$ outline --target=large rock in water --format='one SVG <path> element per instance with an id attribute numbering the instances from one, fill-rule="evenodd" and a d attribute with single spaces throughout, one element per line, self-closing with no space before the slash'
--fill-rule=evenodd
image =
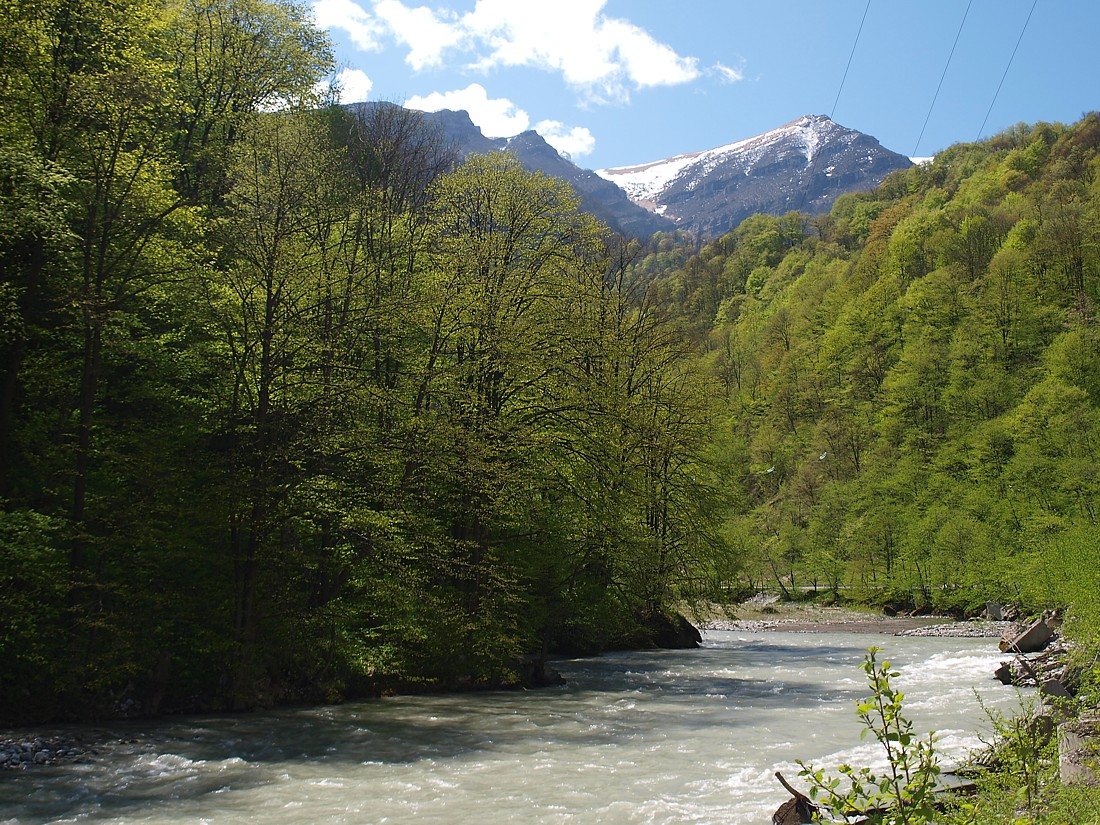
<path id="1" fill-rule="evenodd" d="M 1043 619 L 1039 619 L 1022 631 L 1013 636 L 1007 632 L 999 643 L 999 647 L 1002 652 L 1032 653 L 1044 649 L 1053 637 L 1053 632 Z"/>
<path id="2" fill-rule="evenodd" d="M 554 668 L 550 666 L 544 656 L 536 654 L 526 654 L 521 658 L 520 677 L 520 686 L 527 688 L 538 688 L 565 685 L 565 678 Z"/>
<path id="3" fill-rule="evenodd" d="M 660 613 L 645 618 L 642 623 L 650 632 L 653 642 L 658 648 L 667 649 L 686 649 L 698 647 L 702 644 L 701 632 L 680 613 L 675 613 L 671 615 Z"/>

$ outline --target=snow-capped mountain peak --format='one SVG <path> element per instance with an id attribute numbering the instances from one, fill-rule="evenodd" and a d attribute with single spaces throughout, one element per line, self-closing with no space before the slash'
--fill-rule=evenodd
<path id="1" fill-rule="evenodd" d="M 733 158 L 741 159 L 749 171 L 754 161 L 778 143 L 785 142 L 799 145 L 809 165 L 818 149 L 835 131 L 843 129 L 825 115 L 805 115 L 768 132 L 704 151 L 681 154 L 665 159 L 636 165 L 595 170 L 598 175 L 618 185 L 636 202 L 648 201 L 656 203 L 658 196 L 669 184 L 683 176 L 701 178 L 721 163 Z"/>
<path id="2" fill-rule="evenodd" d="M 768 132 L 700 152 L 691 152 L 647 163 L 597 170 L 598 175 L 622 188 L 633 202 L 658 214 L 672 218 L 682 227 L 710 235 L 726 230 L 754 211 L 781 212 L 796 208 L 814 212 L 826 210 L 838 193 L 875 187 L 888 172 L 911 165 L 909 159 L 884 149 L 874 138 L 839 125 L 824 115 L 804 115 Z"/>

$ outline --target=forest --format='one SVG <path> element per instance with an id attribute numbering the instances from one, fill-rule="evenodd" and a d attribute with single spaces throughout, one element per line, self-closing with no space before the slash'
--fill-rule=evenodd
<path id="1" fill-rule="evenodd" d="M 1100 634 L 1098 538 L 1100 219 L 1100 119 L 1017 127 L 980 144 L 957 145 L 869 193 L 843 196 L 827 216 L 756 216 L 710 244 L 667 234 L 645 244 L 618 239 L 582 211 L 568 184 L 524 171 L 504 152 L 460 161 L 415 111 L 385 105 L 354 109 L 337 106 L 329 45 L 302 7 L 276 0 L 19 0 L 0 9 L 0 604 L 0 722 L 260 707 L 408 690 L 463 689 L 520 684 L 526 657 L 653 644 L 684 604 L 728 601 L 762 586 L 806 597 L 971 613 L 988 599 L 1071 608 L 1082 634 Z"/>
<path id="2" fill-rule="evenodd" d="M 0 598 L 4 605 L 1 717 L 8 721 L 260 706 L 287 701 L 319 701 L 396 689 L 460 688 L 517 683 L 523 655 L 643 643 L 662 623 L 691 568 L 718 546 L 704 384 L 677 329 L 624 288 L 625 250 L 585 213 L 567 184 L 523 172 L 508 155 L 474 157 L 460 166 L 416 113 L 388 105 L 353 115 L 320 83 L 332 67 L 328 44 L 300 7 L 265 0 L 81 2 L 45 0 L 4 6 L 0 193 L 3 355 Z"/>
<path id="3" fill-rule="evenodd" d="M 1072 604 L 1095 634 L 1100 622 L 1094 594 L 1100 591 L 1100 543 L 1095 526 L 1100 495 L 1100 350 L 1096 318 L 1100 287 L 1100 118 L 1093 112 L 1074 125 L 1020 125 L 980 144 L 960 144 L 938 154 L 933 163 L 894 173 L 873 193 L 843 195 L 824 217 L 758 215 L 685 258 L 682 245 L 663 238 L 631 270 L 695 344 L 703 367 L 719 391 L 715 441 L 735 475 L 725 479 L 732 502 L 721 528 L 744 580 L 797 596 L 808 591 L 847 599 L 974 615 L 988 598 L 1034 606 Z"/>

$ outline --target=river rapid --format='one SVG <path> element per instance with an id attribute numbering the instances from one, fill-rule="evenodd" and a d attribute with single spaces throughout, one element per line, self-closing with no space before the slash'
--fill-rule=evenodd
<path id="1" fill-rule="evenodd" d="M 961 759 L 989 726 L 976 696 L 991 707 L 1010 710 L 1019 704 L 1016 694 L 990 677 L 1000 657 L 992 639 L 896 637 L 868 633 L 707 632 L 702 650 L 622 653 L 556 663 L 569 684 L 539 691 L 400 697 L 378 701 L 229 717 L 191 717 L 166 722 L 117 725 L 106 731 L 115 741 L 90 763 L 0 773 L 0 823 L 77 822 L 148 823 L 632 823 L 765 823 L 787 795 L 772 776 L 777 769 L 797 784 L 797 758 L 832 768 L 844 761 L 882 764 L 875 745 L 860 739 L 854 703 L 868 692 L 860 664 L 868 645 L 878 645 L 898 668 L 909 714 L 923 731 L 936 729 L 947 766 Z"/>

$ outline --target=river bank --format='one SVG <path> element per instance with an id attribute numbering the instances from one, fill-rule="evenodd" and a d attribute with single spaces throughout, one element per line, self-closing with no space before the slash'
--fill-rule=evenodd
<path id="1" fill-rule="evenodd" d="M 732 607 L 708 606 L 696 609 L 691 618 L 703 630 L 740 631 L 771 631 L 805 633 L 843 632 L 865 634 L 906 635 L 951 638 L 999 638 L 1014 623 L 979 620 L 958 621 L 948 616 L 891 616 L 869 609 L 756 599 Z"/>
<path id="2" fill-rule="evenodd" d="M 760 825 L 785 798 L 772 772 L 796 777 L 800 758 L 834 769 L 840 763 L 862 764 L 869 758 L 854 707 L 867 690 L 859 668 L 869 644 L 883 646 L 904 674 L 900 682 L 923 728 L 942 731 L 946 759 L 953 764 L 979 743 L 975 735 L 985 718 L 973 691 L 989 706 L 1011 711 L 1015 694 L 988 677 L 999 656 L 988 640 L 919 638 L 844 632 L 818 633 L 707 631 L 702 649 L 620 652 L 556 662 L 568 684 L 548 690 L 397 696 L 371 701 L 235 715 L 186 717 L 95 726 L 104 743 L 94 760 L 67 765 L 35 767 L 0 777 L 0 810 L 20 823 L 80 819 L 151 823 L 193 821 L 268 823 L 331 822 L 456 823 L 516 820 L 538 825 L 576 821 L 631 825 L 660 822 Z"/>
<path id="3" fill-rule="evenodd" d="M 997 638 L 1012 622 L 957 621 L 941 616 L 888 616 L 870 609 L 772 601 L 767 599 L 757 599 L 734 606 L 713 605 L 687 612 L 689 621 L 704 632 L 779 632 L 821 634 L 844 633 L 887 636 L 918 636 L 952 638 Z M 31 728 L 0 730 L 0 770 L 18 770 L 91 761 L 103 751 L 127 742 L 126 738 L 113 737 L 108 731 L 83 727 L 79 734 L 65 733 L 69 729 L 58 725 Z M 169 722 L 175 716 L 158 716 L 136 720 L 119 719 L 119 723 L 136 723 L 152 726 Z"/>

